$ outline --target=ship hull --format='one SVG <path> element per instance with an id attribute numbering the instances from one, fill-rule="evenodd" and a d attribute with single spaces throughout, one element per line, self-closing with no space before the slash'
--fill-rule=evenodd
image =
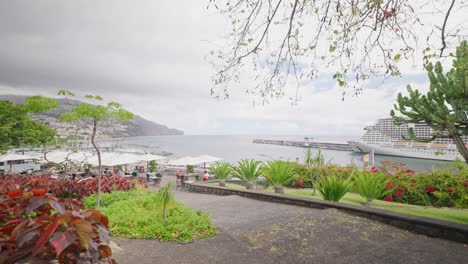
<path id="1" fill-rule="evenodd" d="M 349 143 L 355 152 L 369 153 L 373 150 L 375 154 L 382 155 L 393 156 L 413 158 L 426 159 L 446 161 L 453 161 L 457 158 L 461 159 L 462 158 L 458 151 L 453 151 L 441 149 L 421 147 L 406 147 L 404 146 L 398 147 L 390 145 L 386 146 L 387 145 L 372 144 L 361 142 L 357 142 L 351 141 Z"/>

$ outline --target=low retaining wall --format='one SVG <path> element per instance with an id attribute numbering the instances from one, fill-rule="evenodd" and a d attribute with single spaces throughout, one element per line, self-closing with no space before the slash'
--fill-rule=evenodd
<path id="1" fill-rule="evenodd" d="M 259 200 L 319 209 L 335 208 L 344 212 L 395 226 L 415 233 L 432 237 L 437 237 L 463 243 L 468 243 L 468 225 L 464 225 L 435 219 L 404 214 L 372 208 L 310 198 L 283 195 L 252 190 L 244 190 L 227 188 L 225 187 L 211 186 L 201 183 L 192 183 L 188 185 L 188 191 L 193 192 L 220 195 L 236 195 Z"/>

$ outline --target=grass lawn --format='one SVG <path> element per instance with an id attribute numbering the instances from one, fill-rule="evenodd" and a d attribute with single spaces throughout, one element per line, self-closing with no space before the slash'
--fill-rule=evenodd
<path id="1" fill-rule="evenodd" d="M 414 215 L 454 222 L 464 224 L 468 224 L 468 209 L 446 208 L 439 208 L 404 204 L 391 202 L 387 202 L 380 200 L 375 200 L 371 203 L 371 207 L 385 210 Z M 297 189 L 285 188 L 285 194 L 293 196 L 307 197 L 309 198 L 322 199 L 318 193 L 314 196 L 312 196 L 312 189 Z M 341 200 L 340 202 L 356 205 L 362 205 L 366 200 L 358 194 L 354 193 L 347 193 Z M 231 183 L 226 183 L 226 187 L 237 189 L 246 189 L 243 186 Z M 206 183 L 211 186 L 219 186 L 218 183 Z M 273 192 L 273 188 L 266 189 L 267 192 Z"/>
<path id="2" fill-rule="evenodd" d="M 111 235 L 116 236 L 130 238 L 156 238 L 163 241 L 190 241 L 210 236 L 216 234 L 215 228 L 211 223 L 210 219 L 207 213 L 200 211 L 195 211 L 175 201 L 170 204 L 166 220 L 162 216 L 162 207 L 157 197 L 157 192 L 153 191 L 137 190 L 129 191 L 117 191 L 110 193 L 103 193 L 101 197 L 101 205 L 100 210 L 109 217 L 109 228 Z M 89 208 L 94 208 L 96 196 L 92 195 L 85 199 L 85 205 Z"/>

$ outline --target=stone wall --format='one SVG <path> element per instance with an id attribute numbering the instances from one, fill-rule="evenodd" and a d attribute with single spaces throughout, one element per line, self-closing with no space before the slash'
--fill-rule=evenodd
<path id="1" fill-rule="evenodd" d="M 377 209 L 329 201 L 320 200 L 311 198 L 300 197 L 270 193 L 252 190 L 233 189 L 224 187 L 211 186 L 201 183 L 191 183 L 188 187 L 189 192 L 193 192 L 220 195 L 236 195 L 258 200 L 320 209 L 335 208 L 344 212 L 392 225 L 415 233 L 433 237 L 438 237 L 462 243 L 468 243 L 468 225 L 464 225 L 435 219 L 404 214 Z"/>

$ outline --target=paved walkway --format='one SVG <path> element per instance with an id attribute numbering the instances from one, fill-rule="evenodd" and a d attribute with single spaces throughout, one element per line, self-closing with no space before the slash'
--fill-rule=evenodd
<path id="1" fill-rule="evenodd" d="M 468 258 L 468 246 L 450 241 L 417 235 L 385 224 L 346 214 L 334 209 L 321 210 L 259 201 L 237 196 L 219 196 L 176 191 L 175 195 L 176 199 L 195 209 L 200 209 L 210 212 L 212 221 L 220 231 L 219 235 L 184 245 L 176 243 L 162 242 L 155 240 L 142 240 L 114 239 L 124 249 L 114 255 L 119 263 L 188 263 L 193 264 L 204 263 L 327 263 L 465 263 Z"/>

